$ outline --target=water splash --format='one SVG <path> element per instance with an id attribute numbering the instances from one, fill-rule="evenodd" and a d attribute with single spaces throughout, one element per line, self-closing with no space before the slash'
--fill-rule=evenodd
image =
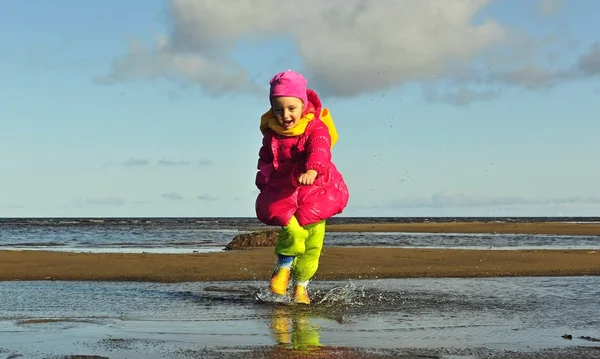
<path id="1" fill-rule="evenodd" d="M 254 297 L 256 301 L 265 303 L 286 304 L 291 304 L 293 303 L 289 294 L 289 292 L 284 295 L 278 295 L 273 293 L 267 288 L 261 287 L 254 293 Z"/>
<path id="2" fill-rule="evenodd" d="M 363 303 L 362 299 L 365 297 L 365 292 L 364 287 L 358 289 L 353 281 L 349 281 L 346 285 L 339 287 L 335 287 L 327 291 L 323 294 L 321 299 L 316 302 L 317 304 L 336 305 L 362 305 Z"/>
<path id="3" fill-rule="evenodd" d="M 358 288 L 354 282 L 350 281 L 342 286 L 338 286 L 328 289 L 313 289 L 310 294 L 313 305 L 318 305 L 330 307 L 333 306 L 361 306 L 367 304 L 373 300 L 372 295 L 363 287 Z M 260 302 L 282 304 L 294 304 L 289 291 L 284 295 L 279 295 L 271 293 L 269 288 L 258 288 L 254 295 L 255 300 Z M 375 296 L 380 298 L 380 295 Z"/>

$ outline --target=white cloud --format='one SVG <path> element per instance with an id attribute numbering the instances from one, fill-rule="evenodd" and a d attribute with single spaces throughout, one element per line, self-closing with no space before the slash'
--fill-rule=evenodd
<path id="1" fill-rule="evenodd" d="M 308 71 L 324 91 L 329 93 L 351 96 L 364 91 L 377 90 L 412 81 L 430 80 L 434 77 L 442 77 L 471 62 L 485 50 L 505 40 L 508 33 L 492 19 L 488 19 L 477 25 L 471 25 L 472 18 L 489 2 L 484 0 L 470 0 L 458 2 L 438 1 L 406 1 L 389 0 L 385 1 L 345 1 L 343 5 L 330 2 L 319 2 L 313 23 L 302 33 L 296 34 L 296 39 Z"/>
<path id="2" fill-rule="evenodd" d="M 147 78 L 152 79 L 163 78 L 179 80 L 185 80 L 201 84 L 208 93 L 219 94 L 234 90 L 253 90 L 256 86 L 249 84 L 245 70 L 234 63 L 221 56 L 214 58 L 202 53 L 196 53 L 180 52 L 164 39 L 158 38 L 155 44 L 155 48 L 147 48 L 133 40 L 130 41 L 127 54 L 114 60 L 112 64 L 111 72 L 105 76 L 101 76 L 96 79 L 98 83 L 110 84 L 123 81 L 130 81 Z"/>
<path id="3" fill-rule="evenodd" d="M 117 166 L 132 167 L 136 167 L 147 166 L 151 165 L 151 161 L 146 159 L 138 158 L 133 158 L 120 162 L 108 162 L 103 164 L 103 166 L 108 167 Z M 191 165 L 191 161 L 181 160 L 177 160 L 161 159 L 156 162 L 159 166 L 187 166 Z M 198 164 L 198 166 L 203 167 L 209 166 L 213 164 L 211 160 L 205 159 L 201 159 L 193 162 Z"/>
<path id="4" fill-rule="evenodd" d="M 541 15 L 545 16 L 549 16 L 553 15 L 560 10 L 563 6 L 565 1 L 563 0 L 541 0 L 538 5 L 538 10 Z"/>
<path id="5" fill-rule="evenodd" d="M 203 0 L 170 0 L 169 8 L 170 33 L 156 38 L 154 44 L 148 47 L 131 40 L 127 53 L 115 59 L 108 74 L 99 78 L 99 82 L 110 83 L 148 78 L 162 78 L 180 80 L 200 85 L 208 94 L 219 95 L 230 92 L 253 92 L 266 85 L 267 77 L 258 83 L 250 79 L 247 70 L 233 58 L 235 46 L 242 41 L 267 41 L 275 37 L 288 38 L 295 44 L 312 87 L 326 96 L 352 97 L 366 92 L 379 91 L 412 82 L 419 82 L 429 86 L 436 80 L 435 84 L 460 82 L 462 88 L 455 93 L 439 93 L 438 89 L 429 91 L 429 98 L 461 105 L 474 101 L 489 100 L 497 95 L 491 89 L 500 84 L 533 88 L 552 85 L 561 80 L 573 78 L 573 69 L 553 69 L 542 66 L 536 60 L 545 40 L 534 39 L 528 33 L 500 25 L 495 19 L 481 15 L 492 0 L 432 0 L 426 1 L 404 0 L 306 0 L 300 7 L 298 1 L 284 0 L 223 1 Z M 549 14 L 560 9 L 561 1 L 546 0 L 539 4 L 539 12 Z M 493 85 L 481 90 L 469 89 L 469 85 Z M 285 68 L 269 69 L 276 72 Z"/>
<path id="6" fill-rule="evenodd" d="M 83 204 L 86 205 L 92 205 L 113 206 L 121 206 L 125 204 L 126 200 L 122 198 L 113 197 L 111 196 L 107 196 L 109 197 L 93 198 L 86 198 L 83 200 Z"/>
<path id="7" fill-rule="evenodd" d="M 209 195 L 200 195 L 196 197 L 198 198 L 197 199 L 201 201 L 210 201 L 210 202 L 218 200 L 217 199 L 217 198 L 213 196 Z"/>
<path id="8" fill-rule="evenodd" d="M 519 85 L 530 88 L 536 88 L 550 86 L 554 85 L 561 81 L 572 79 L 577 75 L 573 68 L 563 69 L 549 69 L 533 65 L 526 66 L 496 73 L 491 75 L 491 81 L 502 83 Z"/>
<path id="9" fill-rule="evenodd" d="M 591 76 L 600 75 L 600 41 L 594 44 L 591 48 L 589 52 L 582 56 L 579 60 L 578 64 L 578 68 L 586 75 Z"/>
<path id="10" fill-rule="evenodd" d="M 23 205 L 17 204 L 9 204 L 5 206 L 5 208 L 10 209 L 26 209 L 27 207 Z"/>
<path id="11" fill-rule="evenodd" d="M 425 96 L 428 100 L 445 102 L 459 106 L 467 105 L 476 101 L 485 101 L 495 99 L 499 94 L 499 90 L 476 90 L 463 87 L 458 89 L 455 91 L 450 91 L 445 93 L 441 93 L 430 88 L 425 91 Z"/>
<path id="12" fill-rule="evenodd" d="M 172 31 L 168 36 L 159 36 L 150 48 L 131 40 L 128 52 L 114 61 L 110 73 L 99 80 L 109 83 L 142 78 L 182 78 L 201 84 L 206 91 L 214 94 L 235 90 L 253 90 L 257 85 L 250 82 L 245 70 L 233 60 L 232 52 L 237 42 L 243 37 L 265 38 L 276 35 L 290 36 L 296 42 L 309 76 L 320 89 L 331 94 L 352 96 L 365 91 L 376 90 L 413 80 L 423 80 L 452 71 L 453 66 L 474 60 L 482 51 L 506 39 L 506 30 L 490 18 L 476 25 L 471 24 L 473 17 L 488 4 L 489 0 L 433 1 L 391 0 L 369 1 L 362 0 L 306 1 L 301 7 L 294 1 L 260 0 L 251 1 L 171 0 L 169 9 Z"/>
<path id="13" fill-rule="evenodd" d="M 165 193 L 161 194 L 161 197 L 168 200 L 173 201 L 179 201 L 184 199 L 184 197 L 178 193 L 172 192 L 170 193 Z"/>
<path id="14" fill-rule="evenodd" d="M 131 159 L 117 163 L 113 162 L 109 162 L 104 164 L 103 166 L 115 166 L 134 167 L 147 166 L 151 163 L 149 161 L 145 159 L 133 158 Z"/>
<path id="15" fill-rule="evenodd" d="M 177 161 L 161 159 L 158 163 L 159 165 L 172 166 L 188 166 L 189 164 L 189 162 L 185 161 Z"/>

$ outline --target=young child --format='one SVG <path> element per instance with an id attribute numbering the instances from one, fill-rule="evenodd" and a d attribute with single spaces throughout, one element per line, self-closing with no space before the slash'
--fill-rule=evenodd
<path id="1" fill-rule="evenodd" d="M 256 213 L 259 220 L 268 225 L 282 226 L 275 249 L 278 260 L 270 282 L 271 293 L 285 295 L 291 274 L 295 283 L 294 302 L 308 304 L 310 300 L 306 289 L 309 281 L 317 271 L 325 234 L 325 221 L 335 215 L 341 213 L 346 206 L 349 198 L 349 192 L 342 176 L 331 160 L 331 149 L 337 140 L 338 135 L 328 109 L 322 107 L 320 99 L 314 91 L 307 88 L 307 82 L 301 74 L 288 70 L 277 74 L 271 79 L 269 96 L 271 107 L 261 118 L 260 129 L 263 135 L 262 146 L 259 151 L 258 170 L 255 183 L 260 192 L 256 200 Z"/>

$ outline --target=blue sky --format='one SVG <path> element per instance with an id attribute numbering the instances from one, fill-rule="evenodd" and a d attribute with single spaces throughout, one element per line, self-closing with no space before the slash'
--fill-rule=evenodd
<path id="1" fill-rule="evenodd" d="M 341 137 L 332 155 L 348 184 L 352 195 L 344 216 L 600 216 L 599 124 L 597 110 L 600 93 L 600 27 L 594 16 L 600 12 L 600 2 L 591 0 L 495 1 L 309 1 L 299 9 L 293 1 L 254 0 L 250 9 L 245 1 L 224 2 L 171 0 L 106 1 L 96 2 L 69 0 L 46 2 L 24 0 L 0 3 L 0 98 L 0 217 L 197 216 L 254 216 L 254 175 L 260 141 L 259 116 L 268 108 L 267 85 L 272 74 L 290 68 L 302 71 L 332 113 Z"/>

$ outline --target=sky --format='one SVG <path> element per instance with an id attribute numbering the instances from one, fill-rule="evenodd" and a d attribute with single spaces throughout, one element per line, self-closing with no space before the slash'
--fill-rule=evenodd
<path id="1" fill-rule="evenodd" d="M 172 0 L 36 1 L 1 1 L 0 7 L 0 217 L 253 217 L 257 190 L 254 184 L 260 141 L 259 118 L 268 108 L 268 80 L 277 72 L 290 69 L 302 72 L 333 116 L 340 138 L 333 150 L 333 160 L 350 188 L 350 201 L 341 216 L 600 216 L 600 125 L 597 106 L 600 96 L 600 2 L 593 0 L 564 1 L 556 0 L 341 0 L 300 2 L 287 0 Z"/>

